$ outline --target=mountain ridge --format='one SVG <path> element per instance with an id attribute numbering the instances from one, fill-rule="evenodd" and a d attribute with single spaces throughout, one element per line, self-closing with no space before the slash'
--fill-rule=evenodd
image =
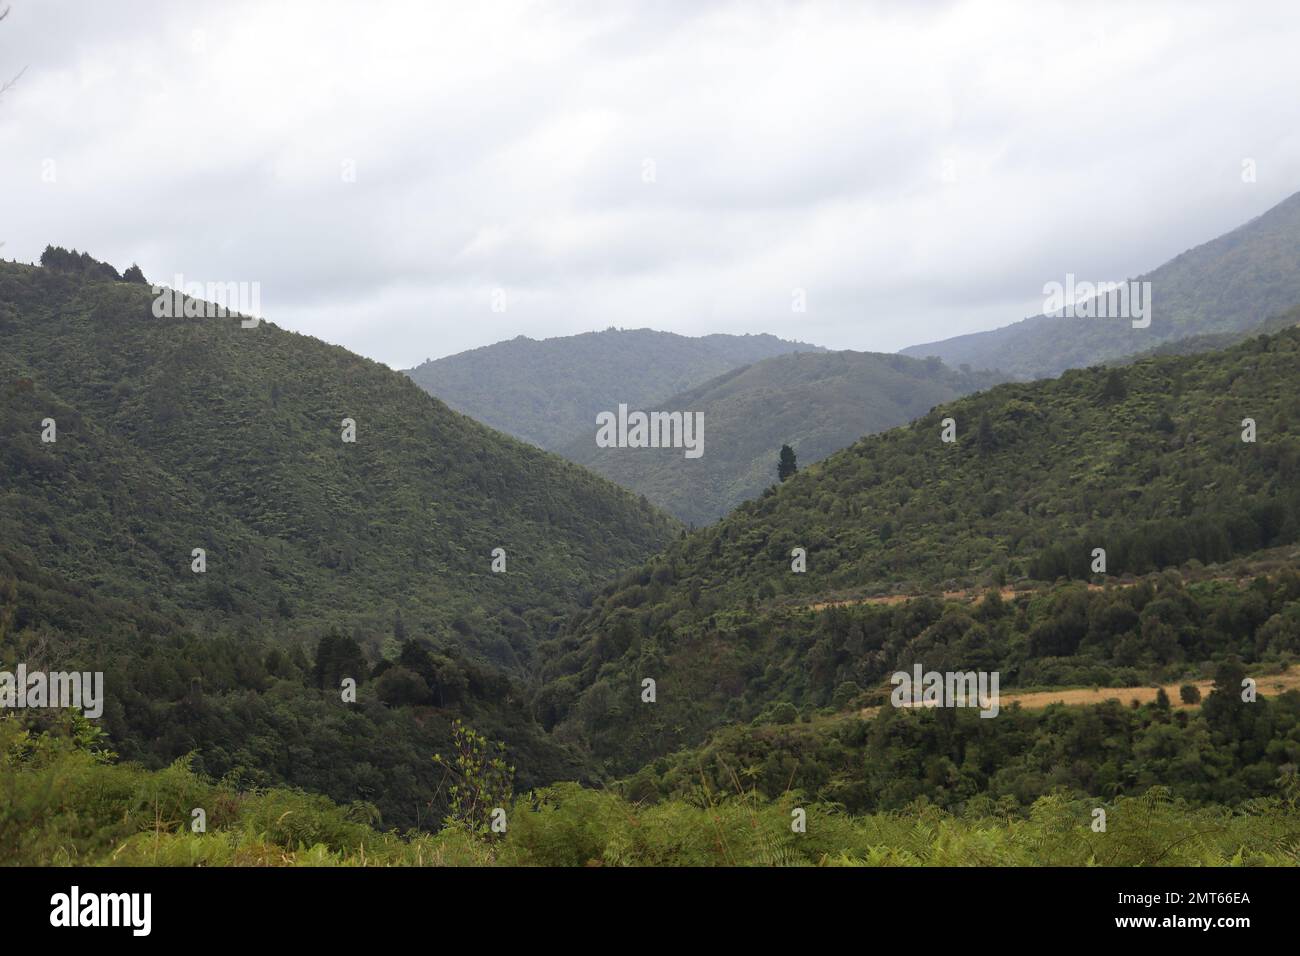
<path id="1" fill-rule="evenodd" d="M 774 355 L 796 351 L 822 351 L 820 346 L 784 340 L 766 333 L 735 335 L 720 333 L 697 337 L 648 329 L 611 329 L 535 340 L 524 335 L 424 363 L 402 373 L 453 408 L 503 432 L 553 451 L 595 420 L 595 415 L 624 403 L 634 408 L 659 401 L 729 370 Z"/>
<path id="2" fill-rule="evenodd" d="M 1232 230 L 1183 252 L 1156 268 L 1129 281 L 1151 283 L 1151 320 L 1148 328 L 1133 328 L 1128 318 L 1074 318 L 1037 315 L 994 329 L 906 347 L 899 353 L 916 357 L 935 355 L 954 368 L 964 364 L 980 369 L 995 369 L 1019 378 L 1053 377 L 1071 368 L 1080 368 L 1142 352 L 1189 336 L 1248 331 L 1300 303 L 1300 195 L 1299 191 Z"/>
<path id="3" fill-rule="evenodd" d="M 783 354 L 735 369 L 656 404 L 658 408 L 704 415 L 706 453 L 696 462 L 664 449 L 596 448 L 593 427 L 558 449 L 561 454 L 639 493 L 688 524 L 704 525 L 723 516 L 742 502 L 756 497 L 777 481 L 776 460 L 783 443 L 792 446 L 802 467 L 813 463 L 868 434 L 903 423 L 948 400 L 1002 380 L 994 374 L 957 372 L 938 362 L 882 353 L 832 350 Z"/>

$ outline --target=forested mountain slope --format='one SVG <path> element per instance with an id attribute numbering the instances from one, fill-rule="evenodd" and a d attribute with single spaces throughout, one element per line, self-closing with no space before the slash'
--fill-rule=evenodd
<path id="1" fill-rule="evenodd" d="M 686 522 L 700 525 L 712 522 L 776 482 L 778 453 L 783 444 L 791 445 L 801 466 L 812 464 L 867 434 L 907 422 L 940 403 L 993 384 L 1000 379 L 988 373 L 969 374 L 955 371 L 934 360 L 922 361 L 895 355 L 843 351 L 797 353 L 775 357 L 731 372 L 654 405 L 655 409 L 703 414 L 706 453 L 697 459 L 686 459 L 679 448 L 598 448 L 593 424 L 559 452 L 638 493 Z"/>
<path id="2" fill-rule="evenodd" d="M 536 644 L 590 587 L 653 553 L 680 531 L 672 519 L 596 475 L 457 414 L 397 373 L 338 348 L 264 324 L 244 329 L 237 318 L 156 318 L 148 284 L 117 281 L 76 261 L 67 267 L 0 266 L 0 667 L 104 672 L 102 731 L 111 750 L 155 768 L 188 756 L 196 770 L 242 787 L 288 785 L 324 793 L 384 826 L 436 825 L 447 808 L 447 782 L 431 756 L 451 745 L 451 722 L 458 717 L 506 745 L 522 786 L 585 777 L 584 764 L 541 732 L 526 705 L 525 677 Z M 10 716 L 37 731 L 59 729 L 67 714 L 29 709 Z M 505 573 L 491 571 L 495 548 L 505 550 Z M 355 442 L 343 442 L 344 418 L 355 422 Z M 196 573 L 194 549 L 202 549 L 206 568 Z"/>
<path id="3" fill-rule="evenodd" d="M 777 355 L 800 351 L 820 351 L 817 346 L 783 340 L 768 334 L 688 336 L 648 329 L 610 330 L 536 340 L 524 336 L 420 364 L 406 373 L 422 388 L 475 419 L 549 450 L 557 450 L 579 433 L 594 427 L 596 415 L 625 403 L 634 408 L 660 401 L 736 368 Z"/>
<path id="4" fill-rule="evenodd" d="M 0 541 L 19 558 L 95 588 L 101 596 L 147 599 L 157 608 L 299 630 L 326 623 L 375 639 L 401 631 L 512 666 L 525 657 L 546 613 L 561 611 L 584 589 L 654 552 L 677 532 L 672 521 L 634 496 L 568 462 L 491 431 L 424 394 L 405 377 L 339 348 L 265 324 L 247 329 L 236 319 L 154 318 L 150 287 L 25 266 L 0 264 L 0 437 Z M 206 550 L 206 574 L 190 570 L 194 548 Z M 506 573 L 491 572 L 495 548 L 506 550 Z M 56 442 L 42 442 L 42 421 L 54 419 Z M 355 442 L 343 442 L 344 418 L 355 422 Z"/>
<path id="5" fill-rule="evenodd" d="M 621 771 L 687 743 L 726 719 L 746 719 L 798 688 L 825 701 L 851 665 L 863 665 L 878 678 L 893 658 L 860 656 L 881 624 L 800 609 L 828 596 L 886 590 L 928 593 L 964 584 L 1067 577 L 1101 581 L 1196 561 L 1210 563 L 1300 539 L 1300 331 L 1291 329 L 1219 352 L 1146 360 L 1124 368 L 1071 371 L 1058 380 L 1009 384 L 948 403 L 908 426 L 871 436 L 813 466 L 711 527 L 692 534 L 607 590 L 543 652 L 548 680 L 539 699 L 545 722 Z M 941 620 L 942 605 L 908 602 L 890 628 L 904 644 Z M 834 621 L 862 647 L 837 650 L 828 664 L 808 654 Z M 1070 656 L 1079 644 L 1074 638 L 1037 637 L 1048 656 Z M 1029 624 L 1057 627 L 1074 612 L 1062 606 L 1018 626 L 1027 641 Z M 994 646 L 976 639 L 962 665 L 997 663 Z M 639 697 L 644 678 L 657 680 L 658 703 L 643 706 Z M 1106 549 L 1106 576 L 1091 573 L 1095 548 Z M 792 550 L 806 549 L 806 572 L 792 571 Z M 1256 422 L 1257 441 L 1242 441 L 1244 418 Z M 956 442 L 942 442 L 945 418 L 956 427 Z M 1115 641 L 1138 625 L 1136 612 Z"/>

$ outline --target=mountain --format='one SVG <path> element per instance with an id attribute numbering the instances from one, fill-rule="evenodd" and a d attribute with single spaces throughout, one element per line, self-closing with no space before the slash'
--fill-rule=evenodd
<path id="1" fill-rule="evenodd" d="M 596 427 L 590 422 L 572 442 L 557 449 L 561 454 L 637 492 L 685 522 L 701 525 L 714 521 L 777 481 L 776 464 L 781 445 L 790 444 L 801 466 L 807 466 L 869 434 L 904 423 L 949 400 L 999 381 L 990 373 L 967 374 L 953 371 L 935 360 L 923 361 L 896 355 L 835 351 L 795 353 L 768 359 L 726 373 L 698 387 L 653 404 L 653 409 L 702 414 L 705 428 L 704 454 L 691 460 L 678 448 L 596 447 Z"/>
<path id="2" fill-rule="evenodd" d="M 740 366 L 789 352 L 820 351 L 819 347 L 766 335 L 714 335 L 690 337 L 647 329 L 624 330 L 612 329 L 537 341 L 524 336 L 424 363 L 406 372 L 421 388 L 472 418 L 548 450 L 556 450 L 593 425 L 597 414 L 626 403 L 633 408 L 658 401 Z"/>
<path id="3" fill-rule="evenodd" d="M 907 426 L 864 438 L 744 505 L 717 524 L 689 535 L 607 588 L 540 653 L 544 680 L 538 712 L 561 739 L 584 746 L 611 772 L 630 772 L 729 721 L 751 721 L 782 700 L 822 706 L 846 679 L 864 688 L 887 677 L 894 664 L 950 660 L 961 669 L 998 667 L 1036 679 L 1026 657 L 1082 655 L 1037 676 L 1094 681 L 1097 668 L 1117 683 L 1145 680 L 1148 674 L 1131 669 L 1156 645 L 1170 651 L 1163 664 L 1237 650 L 1255 660 L 1300 649 L 1297 619 L 1281 622 L 1272 641 L 1256 632 L 1268 618 L 1267 606 L 1207 616 L 1210 639 L 1192 651 L 1189 611 L 1168 603 L 1150 623 L 1136 610 L 1090 612 L 1073 593 L 1016 606 L 1003 643 L 966 607 L 949 616 L 934 594 L 959 588 L 1074 579 L 1115 582 L 1189 562 L 1209 564 L 1300 539 L 1300 330 L 1294 327 L 1217 352 L 1145 360 L 1126 367 L 1070 371 L 1057 380 L 1006 384 L 944 404 Z M 818 611 L 828 602 L 893 591 L 920 596 L 918 600 Z M 640 696 L 646 678 L 657 682 L 657 702 L 644 705 Z M 1106 551 L 1106 574 L 1091 573 L 1098 547 Z M 1255 421 L 1257 441 L 1242 441 L 1245 418 Z M 806 571 L 797 574 L 791 553 L 806 551 Z M 948 424 L 955 426 L 955 442 L 941 441 Z"/>
<path id="4" fill-rule="evenodd" d="M 246 329 L 235 319 L 158 319 L 147 287 L 9 264 L 0 266 L 0 325 L 6 346 L 0 365 L 6 392 L 0 518 L 4 542 L 21 557 L 119 598 L 147 595 L 161 606 L 263 620 L 314 620 L 388 634 L 399 611 L 409 633 L 470 648 L 495 663 L 510 664 L 526 651 L 532 633 L 519 608 L 563 610 L 582 590 L 654 552 L 676 532 L 673 522 L 623 490 L 567 462 L 496 433 L 424 394 L 402 375 L 334 346 L 266 324 Z M 49 416 L 57 422 L 57 442 L 42 443 L 40 422 Z M 193 548 L 206 548 L 207 573 L 189 570 Z M 491 572 L 494 548 L 506 549 L 506 574 Z M 356 441 L 343 442 L 344 418 L 355 421 Z"/>
<path id="5" fill-rule="evenodd" d="M 1075 318 L 1040 315 L 994 330 L 904 348 L 901 353 L 917 357 L 936 356 L 955 368 L 963 364 L 979 369 L 994 369 L 1021 378 L 1052 377 L 1067 369 L 1085 367 L 1152 349 L 1158 345 L 1191 336 L 1248 331 L 1300 303 L 1300 196 L 1299 192 L 1235 230 L 1185 252 L 1135 281 L 1150 281 L 1150 326 L 1136 329 L 1128 318 Z"/>
<path id="6" fill-rule="evenodd" d="M 394 371 L 314 338 L 226 318 L 156 318 L 150 286 L 90 271 L 0 263 L 0 602 L 1 662 L 39 661 L 107 672 L 106 726 L 119 752 L 154 766 L 194 753 L 204 771 L 261 785 L 281 783 L 321 790 L 340 800 L 376 800 L 392 822 L 413 824 L 438 784 L 429 754 L 447 747 L 453 717 L 472 717 L 479 728 L 510 741 L 521 772 L 532 782 L 582 774 L 580 765 L 540 731 L 525 707 L 522 684 L 535 647 L 593 586 L 661 549 L 681 529 L 672 519 L 597 475 L 457 414 Z M 356 704 L 341 701 L 341 677 L 358 681 Z M 505 549 L 505 574 L 491 570 L 496 548 Z M 344 442 L 345 418 L 355 423 L 355 442 Z"/>

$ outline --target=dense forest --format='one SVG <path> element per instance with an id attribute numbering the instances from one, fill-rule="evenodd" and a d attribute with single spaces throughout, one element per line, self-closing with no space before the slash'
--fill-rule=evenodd
<path id="1" fill-rule="evenodd" d="M 681 540 L 600 594 L 588 622 L 600 622 L 619 606 L 635 607 L 641 615 L 686 609 L 707 613 L 783 596 L 855 595 L 895 587 L 903 591 L 1090 574 L 1093 547 L 1107 549 L 1106 575 L 1142 574 L 1193 559 L 1206 563 L 1296 540 L 1300 530 L 1300 377 L 1300 330 L 1288 329 L 1271 336 L 1259 336 L 1224 351 L 1153 359 L 1128 366 L 1071 371 L 1054 380 L 1001 386 L 939 406 L 907 426 L 867 437 L 737 508 L 724 521 Z M 1049 557 L 1080 538 L 1086 549 L 1063 564 Z M 806 572 L 791 574 L 791 550 L 806 550 Z M 1253 441 L 1243 441 L 1246 418 L 1254 422 Z"/>
<path id="2" fill-rule="evenodd" d="M 104 671 L 108 694 L 102 719 L 30 709 L 0 716 L 0 853 L 13 862 L 416 864 L 937 864 L 948 862 L 1202 864 L 1295 862 L 1300 697 L 1288 674 L 1300 645 L 1298 330 L 1249 338 L 1226 350 L 1158 357 L 944 401 L 921 418 L 799 469 L 713 527 L 689 533 L 648 503 L 569 463 L 472 423 L 385 368 L 263 322 L 154 319 L 147 287 L 57 252 L 46 268 L 0 264 L 0 477 L 0 665 Z M 927 668 L 999 671 L 1007 703 L 996 721 L 953 709 L 907 711 L 888 706 L 890 672 L 922 661 Z M 1182 685 L 1135 704 L 1020 706 L 1015 694 L 1043 687 L 1137 687 Z M 1110 833 L 1090 828 L 1097 807 L 1110 813 Z M 341 441 L 342 418 L 354 420 L 357 442 Z M 189 826 L 193 809 L 205 809 L 207 830 Z M 1237 692 L 1246 679 L 1259 682 L 1257 700 Z M 652 704 L 640 696 L 647 676 L 658 684 Z M 493 547 L 510 563 L 495 573 Z"/>
<path id="3" fill-rule="evenodd" d="M 54 270 L 0 263 L 0 395 L 0 546 L 15 559 L 94 587 L 97 596 L 133 600 L 209 629 L 247 629 L 288 638 L 337 626 L 376 652 L 390 653 L 403 638 L 418 638 L 517 670 L 554 619 L 612 571 L 642 561 L 680 531 L 675 522 L 636 497 L 578 467 L 479 425 L 426 395 L 403 376 L 339 348 L 262 323 L 245 329 L 237 319 L 155 319 L 149 287 Z M 493 573 L 494 549 L 504 551 L 504 573 Z M 205 571 L 193 572 L 194 548 L 204 551 Z M 57 429 L 46 442 L 46 418 Z"/>
<path id="4" fill-rule="evenodd" d="M 773 701 L 820 705 L 846 680 L 866 689 L 900 663 L 910 666 L 934 645 L 947 645 L 955 669 L 1002 668 L 1009 686 L 1017 682 L 1132 682 L 1169 666 L 1197 667 L 1235 651 L 1251 661 L 1278 659 L 1294 645 L 1293 585 L 1280 580 L 1267 600 L 1211 585 L 1174 599 L 1165 583 L 1092 594 L 1084 584 L 1126 583 L 1163 568 L 1212 563 L 1300 540 L 1300 439 L 1292 425 L 1300 415 L 1300 330 L 1291 329 L 1219 352 L 1068 373 L 1059 380 L 1000 386 L 936 409 L 911 425 L 871 437 L 799 473 L 713 527 L 694 533 L 608 587 L 543 650 L 542 720 L 561 736 L 627 773 L 645 759 L 694 743 L 726 719 L 748 720 Z M 1081 581 L 970 609 L 923 597 L 894 607 L 815 612 L 808 606 L 893 583 L 901 592 L 928 595 L 961 587 L 1048 584 L 1062 578 Z M 649 710 L 638 703 L 644 678 L 658 682 L 658 700 Z M 1257 420 L 1257 442 L 1243 441 L 1243 418 Z M 1281 619 L 1262 633 L 1286 635 L 1275 646 L 1258 635 L 1275 614 Z M 1107 552 L 1105 572 L 1094 573 L 1097 547 Z M 956 442 L 942 442 L 945 418 L 955 426 Z"/>
<path id="5" fill-rule="evenodd" d="M 452 719 L 460 715 L 510 745 L 523 782 L 584 778 L 583 765 L 540 731 L 527 706 L 529 665 L 535 646 L 610 572 L 644 558 L 680 532 L 673 520 L 603 479 L 452 412 L 397 373 L 316 340 L 263 324 L 243 329 L 237 319 L 157 319 L 148 285 L 114 280 L 107 270 L 55 249 L 46 268 L 0 263 L 0 611 L 9 619 L 0 639 L 0 671 L 17 665 L 104 671 L 109 689 L 102 725 L 120 755 L 158 769 L 191 752 L 196 771 L 243 786 L 300 786 L 344 801 L 371 800 L 387 826 L 426 824 L 445 802 L 430 755 L 448 744 Z M 345 676 L 360 683 L 355 706 L 339 698 Z M 356 422 L 356 442 L 342 441 L 344 418 Z M 193 549 L 202 549 L 205 568 L 197 573 Z"/>

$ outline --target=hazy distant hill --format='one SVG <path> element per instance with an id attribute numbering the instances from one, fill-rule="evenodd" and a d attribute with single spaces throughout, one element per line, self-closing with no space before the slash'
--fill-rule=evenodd
<path id="1" fill-rule="evenodd" d="M 918 357 L 935 355 L 954 367 L 964 363 L 978 369 L 997 369 L 1019 378 L 1052 377 L 1066 369 L 1084 367 L 1148 350 L 1167 342 L 1195 335 L 1237 332 L 1250 329 L 1300 303 L 1300 196 L 1299 192 L 1239 228 L 1184 253 L 1138 279 L 1151 282 L 1153 308 L 1149 328 L 1133 329 L 1130 320 L 1036 316 L 999 329 L 908 347 L 901 353 Z M 1077 276 L 1078 280 L 1113 280 L 1117 277 Z M 1063 282 L 1065 276 L 1044 278 Z"/>
<path id="2" fill-rule="evenodd" d="M 789 352 L 821 350 L 817 346 L 783 340 L 767 334 L 690 337 L 648 329 L 612 330 L 538 340 L 524 336 L 421 364 L 406 373 L 420 386 L 455 409 L 493 427 L 547 449 L 556 450 L 593 422 L 598 412 L 616 409 L 620 402 L 635 408 L 689 389 L 732 369 Z"/>
<path id="3" fill-rule="evenodd" d="M 934 360 L 923 361 L 897 355 L 839 351 L 798 353 L 776 357 L 725 374 L 705 384 L 655 404 L 653 409 L 704 413 L 704 455 L 688 460 L 679 448 L 597 448 L 594 423 L 589 423 L 575 440 L 558 449 L 562 454 L 641 494 L 685 521 L 699 525 L 713 521 L 777 481 L 776 465 L 781 445 L 790 444 L 803 467 L 855 442 L 861 436 L 907 422 L 943 402 L 997 382 L 989 372 L 972 375 L 954 371 Z"/>

